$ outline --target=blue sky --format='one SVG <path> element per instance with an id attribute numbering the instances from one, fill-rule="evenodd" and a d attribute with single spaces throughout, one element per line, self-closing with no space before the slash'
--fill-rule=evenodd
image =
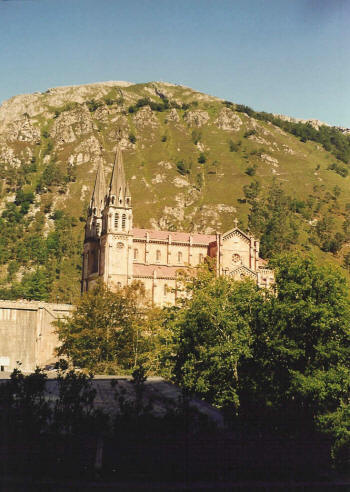
<path id="1" fill-rule="evenodd" d="M 137 82 L 160 80 L 187 85 L 201 91 L 250 106 L 256 109 L 304 118 L 317 118 L 328 123 L 350 127 L 350 1 L 346 0 L 64 0 L 0 0 L 0 101 L 17 94 L 45 90 L 50 87 L 108 80 L 125 80 Z"/>

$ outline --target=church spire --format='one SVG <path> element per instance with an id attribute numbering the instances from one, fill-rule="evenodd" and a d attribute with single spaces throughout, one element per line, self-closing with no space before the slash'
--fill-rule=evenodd
<path id="1" fill-rule="evenodd" d="M 102 216 L 102 211 L 104 207 L 104 201 L 106 194 L 106 186 L 104 170 L 103 165 L 101 160 L 98 166 L 98 170 L 97 170 L 94 188 L 90 204 L 90 207 L 93 215 L 98 216 Z"/>
<path id="2" fill-rule="evenodd" d="M 128 194 L 128 187 L 126 183 L 123 161 L 122 152 L 118 144 L 117 149 L 109 189 L 109 203 L 118 206 L 125 206 L 125 199 Z"/>

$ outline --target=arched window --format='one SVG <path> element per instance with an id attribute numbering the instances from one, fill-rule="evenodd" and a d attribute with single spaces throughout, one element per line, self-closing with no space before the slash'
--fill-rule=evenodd
<path id="1" fill-rule="evenodd" d="M 119 215 L 117 212 L 114 217 L 114 225 L 115 229 L 118 229 L 119 223 Z"/>
<path id="2" fill-rule="evenodd" d="M 122 286 L 121 282 L 117 282 L 117 288 L 120 289 L 122 288 Z"/>
<path id="3" fill-rule="evenodd" d="M 113 195 L 111 200 L 112 204 L 112 206 L 115 202 L 115 198 Z"/>
<path id="4" fill-rule="evenodd" d="M 123 214 L 122 217 L 122 228 L 124 231 L 126 224 L 126 214 Z"/>
<path id="5" fill-rule="evenodd" d="M 168 287 L 167 284 L 164 284 L 164 295 L 167 295 L 168 291 Z"/>
<path id="6" fill-rule="evenodd" d="M 98 236 L 100 233 L 100 225 L 98 222 L 96 225 L 96 235 Z"/>
<path id="7" fill-rule="evenodd" d="M 156 252 L 156 261 L 160 261 L 161 259 L 161 252 L 162 251 L 158 250 Z"/>
<path id="8" fill-rule="evenodd" d="M 201 252 L 199 255 L 199 263 L 203 263 L 204 256 Z"/>
<path id="9" fill-rule="evenodd" d="M 138 249 L 134 249 L 134 260 L 137 260 L 138 258 L 138 253 L 139 253 Z"/>
<path id="10" fill-rule="evenodd" d="M 182 252 L 178 252 L 178 256 L 177 254 L 178 258 L 178 263 L 181 263 L 182 261 Z"/>

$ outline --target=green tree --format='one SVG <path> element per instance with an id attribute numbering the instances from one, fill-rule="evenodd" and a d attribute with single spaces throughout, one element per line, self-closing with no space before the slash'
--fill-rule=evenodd
<path id="1" fill-rule="evenodd" d="M 327 265 L 319 266 L 313 257 L 303 258 L 295 254 L 284 254 L 272 262 L 276 272 L 276 288 L 274 294 L 266 295 L 265 301 L 257 315 L 253 330 L 254 337 L 253 356 L 245 366 L 245 390 L 251 393 L 248 398 L 250 402 L 255 401 L 256 408 L 264 409 L 272 414 L 275 426 L 281 424 L 300 429 L 309 428 L 322 421 L 323 416 L 337 413 L 342 405 L 349 404 L 350 388 L 350 304 L 347 283 L 340 270 Z"/>
<path id="2" fill-rule="evenodd" d="M 174 369 L 175 379 L 185 391 L 198 394 L 209 402 L 232 413 L 239 408 L 240 376 L 240 367 L 243 359 L 252 357 L 251 345 L 252 341 L 251 334 L 252 306 L 259 304 L 264 299 L 253 282 L 249 280 L 238 282 L 226 277 L 217 277 L 208 268 L 200 268 L 197 276 L 189 280 L 185 285 L 187 293 L 183 307 L 176 314 L 173 321 L 173 328 L 179 339 L 176 351 L 176 361 Z"/>
<path id="3" fill-rule="evenodd" d="M 69 356 L 74 365 L 94 371 L 106 371 L 114 373 L 118 371 L 127 371 L 138 366 L 143 360 L 149 338 L 148 323 L 152 315 L 152 308 L 148 305 L 144 288 L 140 283 L 135 282 L 131 285 L 120 289 L 116 292 L 112 292 L 102 283 L 98 284 L 96 288 L 84 294 L 78 302 L 76 309 L 71 317 L 58 322 L 58 334 L 61 344 L 57 354 Z"/>

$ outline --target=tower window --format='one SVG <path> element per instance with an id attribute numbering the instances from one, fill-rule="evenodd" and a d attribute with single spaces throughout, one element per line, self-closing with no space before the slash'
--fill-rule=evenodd
<path id="1" fill-rule="evenodd" d="M 161 252 L 162 251 L 158 250 L 156 252 L 156 261 L 160 261 L 161 259 Z"/>
<path id="2" fill-rule="evenodd" d="M 178 258 L 178 263 L 181 263 L 182 261 L 182 252 L 178 252 L 178 256 L 177 254 Z"/>
<path id="3" fill-rule="evenodd" d="M 114 217 L 114 225 L 115 229 L 118 229 L 119 221 L 119 215 L 117 212 Z"/>
<path id="4" fill-rule="evenodd" d="M 122 217 L 122 228 L 124 231 L 126 224 L 126 214 L 123 214 Z"/>
<path id="5" fill-rule="evenodd" d="M 167 284 L 164 284 L 164 295 L 167 295 L 168 291 L 168 287 Z"/>
<path id="6" fill-rule="evenodd" d="M 137 260 L 138 258 L 138 252 L 139 254 L 138 249 L 134 249 L 134 260 Z"/>
<path id="7" fill-rule="evenodd" d="M 99 235 L 100 233 L 100 225 L 98 222 L 96 225 L 96 235 Z"/>
<path id="8" fill-rule="evenodd" d="M 111 200 L 112 204 L 112 206 L 115 202 L 115 198 L 113 195 Z"/>

